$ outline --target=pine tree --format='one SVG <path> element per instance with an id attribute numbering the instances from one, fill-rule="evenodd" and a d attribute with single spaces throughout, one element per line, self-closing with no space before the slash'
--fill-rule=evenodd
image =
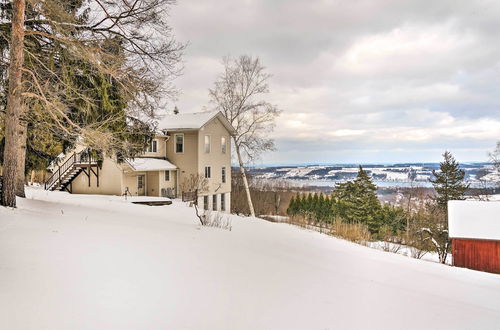
<path id="1" fill-rule="evenodd" d="M 440 164 L 440 171 L 433 170 L 433 174 L 435 178 L 431 180 L 432 183 L 437 193 L 435 200 L 442 209 L 447 210 L 447 203 L 451 200 L 461 200 L 465 199 L 464 195 L 466 190 L 469 188 L 469 184 L 465 184 L 465 171 L 461 170 L 459 164 L 455 159 L 450 152 L 446 151 L 443 155 L 444 159 Z"/>
<path id="2" fill-rule="evenodd" d="M 95 6 L 90 2 L 78 0 L 50 0 L 30 2 L 0 0 L 0 14 L 3 19 L 0 30 L 0 52 L 3 58 L 9 58 L 8 76 L 5 71 L 5 60 L 0 67 L 0 90 L 7 96 L 4 114 L 0 111 L 0 116 L 5 124 L 5 132 L 0 132 L 4 140 L 3 159 L 3 170 L 4 184 L 1 205 L 15 206 L 15 194 L 22 196 L 25 170 L 31 165 L 41 167 L 53 156 L 51 144 L 66 146 L 73 143 L 78 138 L 83 138 L 84 143 L 101 152 L 128 152 L 133 143 L 135 150 L 143 149 L 152 134 L 152 127 L 146 132 L 133 130 L 141 125 L 131 127 L 127 124 L 135 118 L 154 118 L 154 110 L 161 98 L 172 95 L 169 84 L 164 82 L 176 76 L 176 66 L 184 46 L 177 44 L 171 35 L 168 22 L 161 18 L 171 5 L 171 0 L 162 0 L 135 2 L 133 11 L 127 2 L 104 1 Z M 36 123 L 44 133 L 44 144 L 27 140 L 37 135 L 33 128 Z"/>
<path id="3" fill-rule="evenodd" d="M 309 193 L 306 200 L 305 204 L 304 209 L 307 213 L 309 213 L 313 211 L 313 205 L 314 199 L 312 193 Z"/>
<path id="4" fill-rule="evenodd" d="M 316 214 L 317 220 L 321 222 L 324 221 L 326 212 L 326 206 L 325 199 L 322 193 L 321 192 L 318 199 L 318 203 L 316 209 Z"/>
<path id="5" fill-rule="evenodd" d="M 378 215 L 381 209 L 381 206 L 376 194 L 377 187 L 372 182 L 366 171 L 360 166 L 357 177 L 354 181 L 338 184 L 334 191 L 334 195 L 337 202 L 335 210 L 342 219 L 350 223 L 362 223 L 368 225 L 369 229 L 372 233 L 377 232 L 380 226 L 380 218 Z"/>
<path id="6" fill-rule="evenodd" d="M 289 216 L 293 216 L 296 215 L 296 200 L 294 195 L 291 199 L 289 205 L 287 209 L 287 213 Z M 298 198 L 297 196 L 297 200 L 298 202 Z"/>

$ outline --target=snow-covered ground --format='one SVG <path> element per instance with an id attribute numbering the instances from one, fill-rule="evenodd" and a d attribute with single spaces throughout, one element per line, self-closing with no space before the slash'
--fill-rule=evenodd
<path id="1" fill-rule="evenodd" d="M 500 276 L 442 265 L 375 250 L 290 225 L 232 216 L 232 231 L 199 226 L 192 209 L 179 202 L 169 206 L 153 207 L 133 204 L 118 197 L 71 195 L 64 193 L 30 189 L 28 199 L 20 200 L 18 210 L 0 208 L 0 329 L 293 329 L 495 329 L 500 323 Z"/>

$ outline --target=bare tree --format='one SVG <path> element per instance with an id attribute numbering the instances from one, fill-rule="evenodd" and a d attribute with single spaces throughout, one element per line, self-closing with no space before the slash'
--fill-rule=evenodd
<path id="1" fill-rule="evenodd" d="M 490 161 L 492 162 L 496 171 L 497 177 L 497 182 L 500 183 L 500 141 L 498 141 L 495 149 L 491 152 L 489 154 Z"/>
<path id="2" fill-rule="evenodd" d="M 224 72 L 215 83 L 213 88 L 208 90 L 210 97 L 216 108 L 222 112 L 235 129 L 236 133 L 233 138 L 236 154 L 246 194 L 251 216 L 255 216 L 254 208 L 246 175 L 245 164 L 256 159 L 264 152 L 274 149 L 274 141 L 268 137 L 275 125 L 275 120 L 280 113 L 277 107 L 266 101 L 263 96 L 269 92 L 268 81 L 270 75 L 265 70 L 258 57 L 254 58 L 247 55 L 243 55 L 236 59 L 229 57 L 224 58 Z"/>
<path id="3" fill-rule="evenodd" d="M 141 145 L 136 147 L 127 137 L 129 121 L 135 118 L 154 119 L 159 102 L 174 93 L 171 83 L 172 78 L 179 74 L 177 67 L 184 46 L 174 40 L 167 19 L 168 9 L 176 0 L 118 0 L 114 1 L 98 0 L 81 1 L 73 0 L 30 0 L 25 10 L 23 1 L 14 1 L 13 13 L 11 22 L 2 21 L 0 31 L 8 31 L 12 24 L 8 76 L 10 95 L 8 99 L 5 130 L 4 173 L 3 205 L 15 206 L 16 180 L 18 194 L 23 195 L 25 162 L 26 130 L 22 122 L 27 120 L 23 113 L 23 105 L 31 118 L 42 119 L 44 129 L 64 140 L 73 143 L 78 137 L 93 149 L 108 153 L 143 147 L 144 139 L 136 143 Z M 24 34 L 27 42 L 23 44 Z"/>
<path id="4" fill-rule="evenodd" d="M 208 181 L 205 177 L 200 174 L 192 174 L 183 180 L 181 184 L 182 196 L 182 200 L 191 202 L 195 209 L 196 216 L 197 216 L 202 226 L 206 224 L 206 219 L 205 214 L 200 214 L 198 207 L 198 202 L 199 198 L 205 194 L 208 190 Z"/>

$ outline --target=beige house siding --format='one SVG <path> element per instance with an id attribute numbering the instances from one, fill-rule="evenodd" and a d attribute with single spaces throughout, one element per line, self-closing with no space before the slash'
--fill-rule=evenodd
<path id="1" fill-rule="evenodd" d="M 165 137 L 163 136 L 155 136 L 154 140 L 157 140 L 157 152 L 148 152 L 147 149 L 141 157 L 153 157 L 162 158 L 167 157 L 166 154 L 166 148 Z"/>
<path id="2" fill-rule="evenodd" d="M 222 193 L 219 192 L 215 193 L 216 197 L 216 205 L 215 210 L 218 211 L 222 211 L 228 213 L 229 213 L 231 209 L 231 205 L 230 200 L 231 194 L 230 192 L 226 192 Z M 201 209 L 205 208 L 204 201 L 204 196 L 208 196 L 208 210 L 214 210 L 213 203 L 213 196 L 214 194 L 206 194 L 208 195 L 201 196 L 198 197 L 198 204 Z M 225 206 L 224 210 L 222 210 L 221 203 L 221 196 L 224 195 L 225 197 Z"/>
<path id="3" fill-rule="evenodd" d="M 170 170 L 170 181 L 165 181 L 165 171 L 132 172 L 128 171 L 123 174 L 123 192 L 128 187 L 129 191 L 132 196 L 138 196 L 137 181 L 137 175 L 146 175 L 146 190 L 148 196 L 161 196 L 161 190 L 164 189 L 172 188 L 175 193 L 175 191 L 177 182 L 176 177 L 176 170 Z"/>
<path id="4" fill-rule="evenodd" d="M 183 180 L 189 178 L 190 175 L 198 173 L 198 135 L 198 131 L 178 131 L 170 133 L 171 135 L 167 142 L 166 148 L 167 152 L 167 159 L 179 168 L 179 190 L 182 191 L 182 184 Z M 184 153 L 175 153 L 175 134 L 184 134 Z"/>
<path id="5" fill-rule="evenodd" d="M 102 194 L 121 195 L 127 190 L 133 196 L 138 196 L 138 175 L 145 175 L 145 195 L 150 196 L 161 196 L 162 189 L 170 189 L 180 197 L 182 193 L 182 183 L 192 175 L 205 175 L 205 166 L 211 166 L 211 176 L 208 180 L 208 191 L 204 193 L 208 198 L 208 209 L 230 212 L 231 186 L 231 135 L 227 128 L 218 117 L 215 117 L 199 129 L 170 130 L 167 136 L 159 135 L 155 137 L 157 144 L 157 152 L 146 152 L 140 157 L 165 158 L 179 169 L 169 171 L 170 175 L 169 180 L 165 180 L 165 171 L 134 171 L 128 163 L 118 164 L 110 158 L 104 159 L 102 167 L 99 171 L 99 187 L 97 187 L 97 177 L 92 173 L 90 188 L 88 184 L 88 177 L 82 172 L 72 183 L 73 193 L 90 194 Z M 175 153 L 175 134 L 182 134 L 184 138 L 184 149 L 182 153 Z M 210 152 L 205 152 L 205 136 L 210 136 Z M 222 153 L 222 136 L 226 141 L 226 152 Z M 201 195 L 199 202 L 200 207 L 204 207 L 204 199 Z M 225 183 L 222 182 L 222 171 L 225 167 Z M 224 195 L 224 211 L 220 204 Z"/>
<path id="6" fill-rule="evenodd" d="M 115 161 L 108 157 L 103 160 L 102 166 L 99 170 L 99 186 L 97 186 L 97 178 L 94 173 L 91 172 L 90 179 L 90 187 L 89 184 L 89 178 L 84 172 L 80 173 L 73 181 L 71 185 L 72 193 L 83 194 L 96 194 L 117 195 L 121 195 L 122 191 L 121 192 L 122 171 L 120 166 Z M 94 166 L 93 170 L 97 172 L 97 170 Z"/>
<path id="7" fill-rule="evenodd" d="M 128 189 L 129 193 L 133 196 L 138 196 L 137 177 L 140 174 L 144 174 L 147 172 L 136 172 L 128 171 L 123 174 L 122 186 L 122 190 L 124 193 L 128 187 Z"/>
<path id="8" fill-rule="evenodd" d="M 162 189 L 167 189 L 171 188 L 175 191 L 177 183 L 177 171 L 175 170 L 171 170 L 170 173 L 170 180 L 168 181 L 165 180 L 165 171 L 159 171 L 159 185 L 160 193 Z"/>
<path id="9" fill-rule="evenodd" d="M 209 180 L 209 188 L 208 195 L 231 192 L 231 137 L 228 132 L 219 119 L 215 118 L 200 129 L 198 140 L 198 151 L 199 155 L 198 162 L 198 166 L 201 175 L 204 175 L 205 166 L 211 166 L 211 177 Z M 209 154 L 205 152 L 205 137 L 206 135 L 210 136 L 210 143 L 211 145 Z M 226 137 L 226 153 L 222 153 L 221 147 L 221 138 Z M 226 173 L 226 182 L 222 184 L 222 168 L 225 167 Z"/>

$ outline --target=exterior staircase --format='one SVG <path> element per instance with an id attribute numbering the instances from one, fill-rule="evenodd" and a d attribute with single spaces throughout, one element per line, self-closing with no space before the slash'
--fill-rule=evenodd
<path id="1" fill-rule="evenodd" d="M 78 175 L 83 172 L 90 177 L 91 170 L 98 178 L 98 167 L 97 160 L 93 158 L 90 152 L 86 149 L 78 153 L 75 153 L 61 165 L 57 169 L 45 182 L 44 185 L 45 190 L 53 191 L 58 190 L 62 191 L 66 190 L 71 192 L 71 184 Z M 97 167 L 97 173 L 92 169 Z"/>

